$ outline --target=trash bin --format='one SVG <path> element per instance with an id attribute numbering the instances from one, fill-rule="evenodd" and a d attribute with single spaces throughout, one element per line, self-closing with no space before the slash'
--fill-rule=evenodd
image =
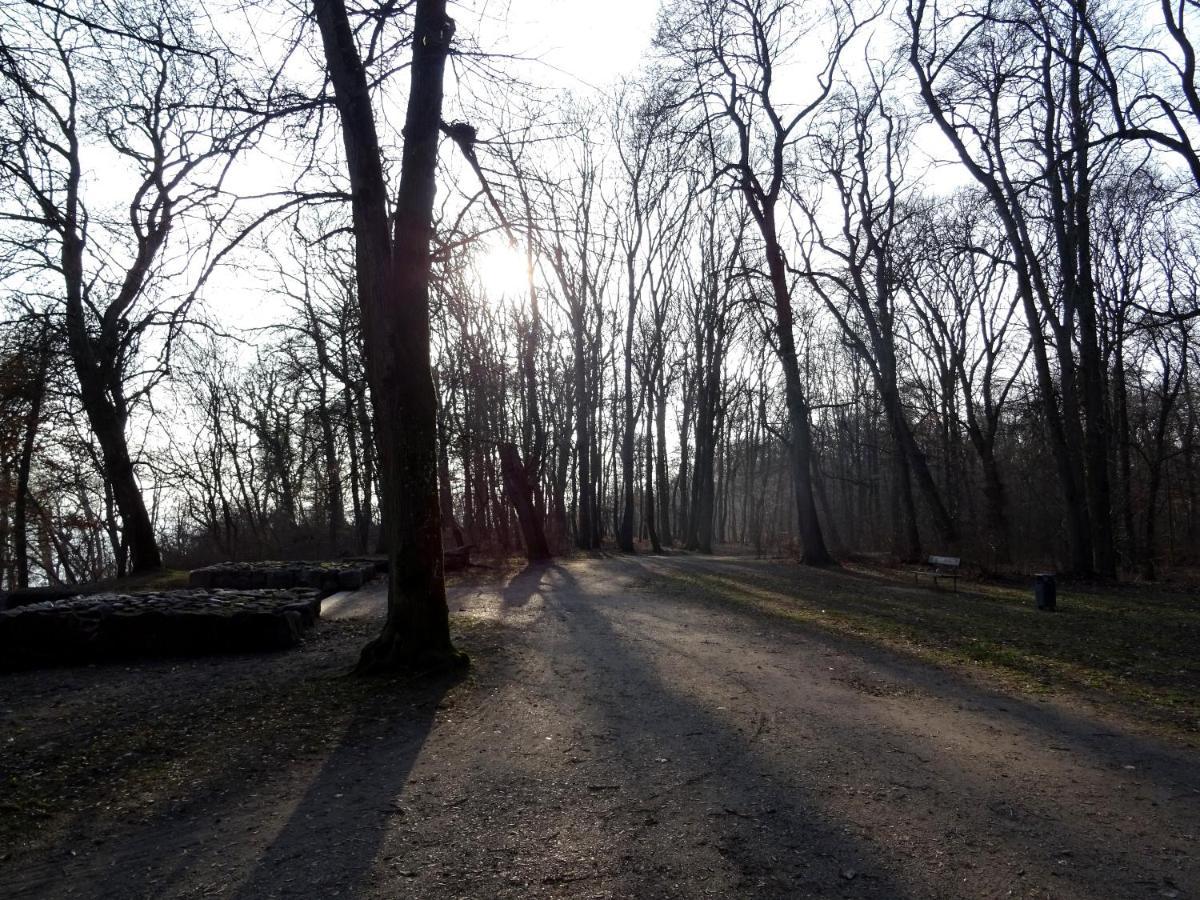
<path id="1" fill-rule="evenodd" d="M 1056 607 L 1056 583 L 1054 575 L 1044 573 L 1035 575 L 1034 591 L 1037 610 L 1054 611 Z"/>

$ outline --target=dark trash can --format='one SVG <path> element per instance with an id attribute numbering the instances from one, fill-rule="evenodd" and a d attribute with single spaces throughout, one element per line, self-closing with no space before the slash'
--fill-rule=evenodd
<path id="1" fill-rule="evenodd" d="M 1037 610 L 1054 611 L 1056 607 L 1056 583 L 1054 575 L 1042 573 L 1035 576 L 1034 592 Z"/>

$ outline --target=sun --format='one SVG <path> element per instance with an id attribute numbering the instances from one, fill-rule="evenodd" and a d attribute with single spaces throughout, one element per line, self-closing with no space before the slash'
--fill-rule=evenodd
<path id="1" fill-rule="evenodd" d="M 505 244 L 486 246 L 475 258 L 475 268 L 485 295 L 491 302 L 498 303 L 506 299 L 520 298 L 528 292 L 528 278 L 525 254 L 516 248 Z"/>

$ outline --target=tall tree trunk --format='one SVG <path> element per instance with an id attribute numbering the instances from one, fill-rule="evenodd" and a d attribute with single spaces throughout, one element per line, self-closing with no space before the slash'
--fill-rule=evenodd
<path id="1" fill-rule="evenodd" d="M 110 490 L 115 509 L 121 520 L 120 543 L 124 552 L 118 551 L 118 574 L 137 574 L 161 569 L 162 563 L 153 527 L 128 449 L 125 431 L 125 416 L 108 400 L 94 373 L 78 368 L 81 386 L 88 382 L 82 391 L 85 410 L 100 447 L 104 479 Z M 128 558 L 129 564 L 126 570 L 123 557 Z"/>
<path id="2" fill-rule="evenodd" d="M 1114 352 L 1112 390 L 1118 433 L 1116 437 L 1121 489 L 1121 514 L 1123 530 L 1124 558 L 1125 567 L 1132 570 L 1139 564 L 1138 539 L 1134 517 L 1132 471 L 1132 438 L 1129 417 L 1127 385 L 1125 373 L 1123 323 L 1119 323 Z"/>
<path id="3" fill-rule="evenodd" d="M 903 443 L 893 426 L 893 483 L 892 498 L 892 552 L 899 561 L 907 563 L 920 563 L 922 554 L 910 470 Z"/>
<path id="4" fill-rule="evenodd" d="M 621 464 L 621 490 L 622 506 L 617 534 L 617 542 L 620 550 L 629 553 L 634 552 L 634 457 L 636 418 L 632 378 L 634 328 L 636 319 L 637 295 L 634 273 L 634 261 L 632 257 L 627 260 L 628 284 L 628 302 L 623 363 L 624 367 L 624 395 L 622 425 Z"/>
<path id="5" fill-rule="evenodd" d="M 122 540 L 128 552 L 130 574 L 136 574 L 161 568 L 161 557 L 153 527 L 134 469 L 125 433 L 126 415 L 123 395 L 119 386 L 108 383 L 97 361 L 93 344 L 85 323 L 81 290 L 68 289 L 67 318 L 68 345 L 81 390 L 82 404 L 101 450 L 101 467 L 105 483 L 109 488 L 122 525 Z M 66 258 L 73 255 L 64 250 L 64 267 L 72 266 L 82 284 L 82 260 Z M 68 275 L 68 282 L 76 280 L 74 275 Z M 63 245 L 70 246 L 73 241 L 67 240 Z"/>
<path id="6" fill-rule="evenodd" d="M 355 256 L 368 372 L 374 408 L 382 510 L 389 560 L 388 617 L 381 635 L 363 649 L 358 669 L 365 673 L 403 669 L 427 670 L 465 665 L 466 659 L 451 643 L 444 580 L 437 468 L 437 402 L 431 369 L 428 291 L 431 266 L 430 246 L 444 69 L 454 28 L 443 0 L 416 0 L 411 77 L 393 235 L 389 234 L 387 191 L 366 73 L 355 43 L 343 0 L 313 0 L 327 67 L 335 93 L 350 179 L 355 237 Z"/>
<path id="7" fill-rule="evenodd" d="M 590 391 L 588 386 L 586 353 L 584 343 L 583 326 L 581 322 L 575 324 L 575 353 L 574 366 L 576 406 L 577 488 L 577 545 L 584 550 L 598 548 L 594 483 L 592 476 L 593 467 L 591 434 L 589 427 L 591 410 L 589 401 Z"/>
<path id="8" fill-rule="evenodd" d="M 898 390 L 894 385 L 884 389 L 882 395 L 889 418 L 897 451 L 906 462 L 932 516 L 939 537 L 951 550 L 958 542 L 958 531 L 931 473 L 926 455 L 916 440 L 904 411 Z M 919 556 L 919 546 L 910 542 L 909 547 L 917 546 Z M 912 519 L 915 524 L 915 507 Z M 912 496 L 911 485 L 907 490 Z"/>
<path id="9" fill-rule="evenodd" d="M 49 363 L 48 329 L 44 326 L 39 340 L 37 373 L 33 382 L 33 390 L 29 400 L 29 409 L 24 426 L 20 456 L 18 462 L 13 512 L 15 579 L 17 589 L 26 589 L 29 585 L 28 520 L 27 513 L 31 467 L 45 394 Z"/>
<path id="10" fill-rule="evenodd" d="M 767 242 L 766 251 L 776 314 L 777 350 L 784 373 L 786 398 L 792 435 L 790 444 L 799 537 L 805 564 L 817 566 L 830 565 L 834 561 L 826 546 L 816 507 L 813 486 L 810 410 L 802 386 L 794 338 L 792 306 L 782 251 L 775 236 L 774 223 L 772 219 L 759 225 Z"/>
<path id="11" fill-rule="evenodd" d="M 558 441 L 557 467 L 554 473 L 554 495 L 553 499 L 555 528 L 558 539 L 564 543 L 569 540 L 570 528 L 566 498 L 570 471 L 571 455 L 566 441 Z M 567 431 L 571 430 L 567 425 Z"/>
<path id="12" fill-rule="evenodd" d="M 654 436 L 653 429 L 647 427 L 645 445 L 645 489 L 644 504 L 645 508 L 644 517 L 648 536 L 654 553 L 661 554 L 663 550 L 656 519 L 655 471 L 654 458 Z M 649 411 L 653 406 L 653 397 L 649 396 L 647 404 L 647 418 L 649 418 Z"/>
<path id="13" fill-rule="evenodd" d="M 361 555 L 367 552 L 368 540 L 369 514 L 364 507 L 365 495 L 369 495 L 369 487 L 364 485 L 358 440 L 355 432 L 354 405 L 352 392 L 349 385 L 344 385 L 342 392 L 344 411 L 344 426 L 346 430 L 350 469 L 351 496 L 354 528 L 357 550 Z"/>
<path id="14" fill-rule="evenodd" d="M 14 561 L 9 549 L 15 550 L 12 533 L 14 524 L 11 507 L 11 501 L 15 492 L 12 461 L 8 454 L 0 454 L 0 592 L 6 588 L 14 589 L 17 580 Z"/>
<path id="15" fill-rule="evenodd" d="M 711 555 L 714 511 L 715 479 L 715 427 L 713 411 L 714 400 L 709 394 L 710 388 L 706 387 L 702 396 L 698 398 L 694 447 L 694 469 L 691 481 L 691 500 L 689 504 L 689 536 L 686 545 L 688 549 Z"/>
<path id="16" fill-rule="evenodd" d="M 333 426 L 332 414 L 327 403 L 326 376 L 322 371 L 317 413 L 321 430 L 322 440 L 322 452 L 325 463 L 326 508 L 329 551 L 335 553 L 345 524 L 344 496 L 340 461 L 338 457 L 335 432 Z"/>
<path id="17" fill-rule="evenodd" d="M 1074 182 L 1068 195 L 1071 227 L 1070 242 L 1079 326 L 1080 365 L 1082 370 L 1085 440 L 1086 489 L 1091 522 L 1094 562 L 1097 573 L 1104 578 L 1116 578 L 1116 557 L 1111 496 L 1109 415 L 1106 399 L 1106 372 L 1099 344 L 1092 247 L 1091 200 L 1092 184 L 1090 130 L 1084 107 L 1086 89 L 1083 84 L 1085 38 L 1082 21 L 1076 18 L 1072 23 L 1069 99 L 1070 126 L 1074 146 L 1070 161 Z M 1081 12 L 1086 5 L 1084 1 L 1078 8 Z"/>
<path id="18" fill-rule="evenodd" d="M 688 474 L 691 470 L 691 448 L 689 439 L 695 393 L 685 376 L 685 385 L 682 414 L 679 420 L 680 448 L 680 462 L 678 476 L 676 482 L 679 507 L 676 518 L 680 539 L 686 547 L 690 542 L 692 531 L 692 511 L 691 502 L 692 492 Z"/>
<path id="19" fill-rule="evenodd" d="M 517 515 L 528 561 L 532 563 L 550 560 L 551 555 L 541 519 L 535 507 L 533 489 L 516 445 L 510 442 L 499 444 L 502 476 L 506 493 Z"/>
<path id="20" fill-rule="evenodd" d="M 525 417 L 523 425 L 523 451 L 525 455 L 525 468 L 533 490 L 535 512 L 538 517 L 540 527 L 545 531 L 546 505 L 542 477 L 547 444 L 546 429 L 542 419 L 538 397 L 537 356 L 541 332 L 541 321 L 538 292 L 535 277 L 535 252 L 531 228 L 525 246 L 526 269 L 530 307 L 529 331 L 524 342 L 522 366 L 524 378 L 525 402 Z"/>
<path id="21" fill-rule="evenodd" d="M 68 349 L 79 383 L 82 405 L 101 448 L 101 468 L 107 490 L 111 491 L 122 525 L 121 543 L 127 548 L 131 572 L 138 573 L 161 569 L 161 557 L 152 523 L 134 469 L 125 433 L 128 413 L 120 371 L 118 328 L 122 301 L 115 301 L 104 311 L 100 339 L 95 341 L 89 332 L 84 309 L 84 225 L 79 219 L 81 204 L 79 193 L 82 180 L 78 139 L 73 125 L 68 129 L 70 172 L 67 186 L 61 260 L 65 289 L 66 328 Z M 171 213 L 168 203 L 162 211 L 162 226 L 149 233 L 138 251 L 138 260 L 126 276 L 126 286 L 144 280 L 146 270 L 165 237 Z M 124 561 L 126 554 L 118 551 L 118 574 L 125 574 Z"/>
<path id="22" fill-rule="evenodd" d="M 666 411 L 667 405 L 666 390 L 660 379 L 656 391 L 655 420 L 656 432 L 656 489 L 658 504 L 658 514 L 657 523 L 661 543 L 666 546 L 672 546 L 673 540 L 671 523 L 670 490 L 666 433 Z"/>

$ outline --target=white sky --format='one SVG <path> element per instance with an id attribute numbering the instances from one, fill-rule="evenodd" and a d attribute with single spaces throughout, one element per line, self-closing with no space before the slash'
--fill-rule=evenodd
<path id="1" fill-rule="evenodd" d="M 548 0 L 540 3 L 518 0 L 503 4 L 497 0 L 490 0 L 483 5 L 491 15 L 503 15 L 503 5 L 508 5 L 505 41 L 513 50 L 541 58 L 549 66 L 538 66 L 532 74 L 541 82 L 553 82 L 555 68 L 565 83 L 576 81 L 600 87 L 620 74 L 634 70 L 646 54 L 652 37 L 658 8 L 656 0 Z M 462 24 L 468 28 L 467 16 L 459 12 Z"/>
<path id="2" fill-rule="evenodd" d="M 657 0 L 465 0 L 451 1 L 450 13 L 456 20 L 459 32 L 475 38 L 485 52 L 516 55 L 529 60 L 504 62 L 501 67 L 531 85 L 582 92 L 603 88 L 622 75 L 634 72 L 645 58 L 651 45 L 659 6 Z M 265 293 L 244 270 L 229 269 L 215 273 L 203 295 L 204 308 L 226 325 L 245 329 L 262 328 L 278 323 L 283 317 L 282 300 Z M 276 167 L 257 153 L 236 169 L 227 186 L 237 191 L 239 185 L 252 192 L 265 189 Z M 486 89 L 486 85 L 462 85 L 467 91 Z M 454 104 L 452 87 L 447 105 Z M 477 123 L 486 132 L 487 123 Z M 252 244 L 245 249 L 252 255 Z"/>
<path id="3" fill-rule="evenodd" d="M 519 56 L 524 60 L 497 61 L 498 67 L 529 85 L 586 93 L 603 89 L 622 75 L 632 75 L 648 59 L 660 5 L 659 0 L 451 0 L 450 13 L 456 20 L 459 35 L 475 40 L 483 52 Z M 273 280 L 270 274 L 230 268 L 216 273 L 204 293 L 203 308 L 226 326 L 248 330 L 275 325 L 284 319 L 283 299 L 271 295 L 258 277 Z M 524 262 L 503 249 L 500 241 L 489 241 L 484 255 L 485 281 L 502 294 L 523 286 Z M 281 168 L 256 153 L 240 165 L 229 186 L 245 181 L 249 192 L 265 189 Z M 466 96 L 477 92 L 486 97 L 490 85 L 467 65 L 461 85 L 447 84 L 447 118 L 456 117 L 460 100 L 475 106 Z M 926 175 L 930 188 L 947 191 L 966 180 L 966 172 L 954 164 L 932 168 Z M 949 159 L 952 155 L 938 132 L 925 127 L 918 141 L 931 157 Z M 786 81 L 800 83 L 797 99 L 808 99 L 811 74 L 804 59 L 794 60 Z M 488 121 L 478 121 L 470 110 L 462 110 L 486 134 L 490 129 Z M 244 258 L 254 257 L 253 241 L 245 249 Z M 397 75 L 398 84 L 407 80 L 404 72 Z M 384 117 L 403 116 L 398 109 Z M 285 157 L 290 150 L 276 146 Z"/>

